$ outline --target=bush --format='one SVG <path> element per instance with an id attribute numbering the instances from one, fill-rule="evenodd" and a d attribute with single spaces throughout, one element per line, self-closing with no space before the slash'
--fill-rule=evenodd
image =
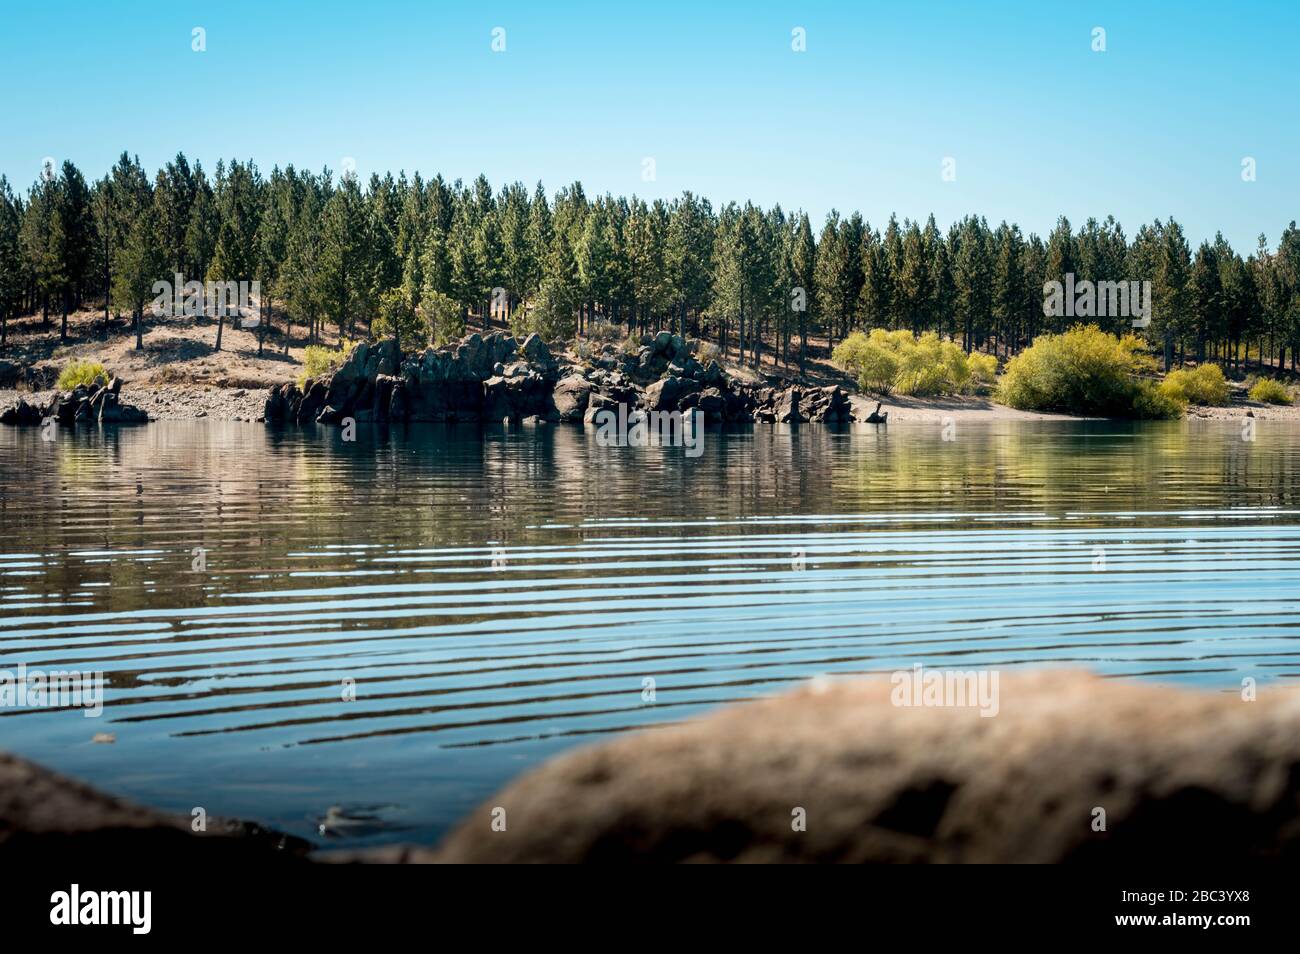
<path id="1" fill-rule="evenodd" d="M 995 386 L 998 366 L 997 358 L 991 354 L 973 353 L 966 357 L 970 368 L 972 384 L 980 391 L 990 390 Z"/>
<path id="2" fill-rule="evenodd" d="M 433 291 L 426 291 L 421 300 L 419 309 L 430 331 L 435 345 L 441 347 L 451 342 L 459 340 L 465 334 L 465 309 L 444 293 Z"/>
<path id="3" fill-rule="evenodd" d="M 529 307 L 520 307 L 510 319 L 512 333 L 521 340 L 531 333 L 536 333 L 545 341 L 567 340 L 575 336 L 577 325 L 576 318 L 577 300 L 565 283 L 550 278 L 543 280 L 535 302 Z"/>
<path id="4" fill-rule="evenodd" d="M 300 389 L 305 389 L 307 380 L 319 377 L 337 370 L 342 365 L 358 342 L 342 342 L 338 350 L 318 345 L 310 345 L 305 348 L 303 366 L 297 378 L 297 384 Z"/>
<path id="5" fill-rule="evenodd" d="M 1131 335 L 1118 338 L 1103 331 L 1097 325 L 1078 325 L 1062 334 L 1039 336 L 1030 347 L 1009 361 L 999 384 L 998 397 L 1001 402 L 1019 409 L 1113 416 L 1168 416 L 1178 401 L 1177 395 L 1167 394 L 1159 398 L 1151 392 L 1155 389 L 1139 384 L 1135 375 L 1150 368 L 1152 361 L 1143 353 L 1141 340 Z"/>
<path id="6" fill-rule="evenodd" d="M 376 338 L 397 337 L 402 349 L 418 350 L 427 345 L 430 333 L 430 325 L 423 311 L 414 307 L 409 297 L 399 288 L 384 292 L 380 299 L 378 313 L 373 323 L 372 332 Z"/>
<path id="7" fill-rule="evenodd" d="M 1136 385 L 1132 403 L 1134 417 L 1145 419 L 1175 419 L 1181 417 L 1186 409 L 1186 401 L 1170 391 L 1149 381 L 1139 381 Z"/>
<path id="8" fill-rule="evenodd" d="M 56 386 L 59 391 L 70 391 L 81 386 L 91 386 L 97 384 L 106 384 L 108 380 L 108 375 L 102 363 L 96 361 L 82 360 L 74 360 L 63 368 L 57 380 Z"/>
<path id="9" fill-rule="evenodd" d="M 1169 373 L 1160 387 L 1171 396 L 1185 403 L 1220 406 L 1228 404 L 1229 389 L 1221 368 L 1212 364 L 1204 364 L 1190 370 L 1178 369 Z"/>
<path id="10" fill-rule="evenodd" d="M 835 347 L 832 357 L 836 363 L 855 374 L 861 390 L 884 395 L 896 391 L 902 394 L 924 396 L 965 393 L 983 382 L 972 367 L 972 357 L 978 357 L 979 374 L 991 378 L 996 369 L 996 360 L 988 356 L 969 356 L 955 343 L 942 339 L 935 332 L 928 332 L 917 338 L 906 330 L 892 331 L 874 329 L 868 334 L 854 332 Z"/>
<path id="11" fill-rule="evenodd" d="M 1281 382 L 1274 379 L 1264 378 L 1257 381 L 1249 390 L 1248 394 L 1251 400 L 1263 403 L 1289 405 L 1293 403 L 1293 398 L 1289 388 Z"/>

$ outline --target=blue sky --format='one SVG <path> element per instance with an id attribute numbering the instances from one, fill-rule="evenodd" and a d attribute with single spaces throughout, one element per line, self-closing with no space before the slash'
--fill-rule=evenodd
<path id="1" fill-rule="evenodd" d="M 123 148 L 137 154 L 151 171 L 180 150 L 211 168 L 218 157 L 251 157 L 266 171 L 276 164 L 337 168 L 352 156 L 360 173 L 404 169 L 468 179 L 543 181 L 549 191 L 576 178 L 595 191 L 668 198 L 688 188 L 716 201 L 746 200 L 808 210 L 818 222 L 831 208 L 858 209 L 878 228 L 892 212 L 917 218 L 934 212 L 942 227 L 969 211 L 1044 233 L 1062 212 L 1076 223 L 1113 212 L 1131 236 L 1140 223 L 1173 215 L 1196 242 L 1220 229 L 1244 253 L 1300 215 L 1300 3 L 1174 3 L 702 3 L 593 4 L 370 2 L 72 2 L 6 3 L 0 31 L 0 172 L 26 189 L 46 156 L 73 159 L 88 176 L 100 176 Z M 807 52 L 791 51 L 792 28 L 806 29 Z M 1241 160 L 1256 159 L 1258 181 L 1242 182 Z M 192 28 L 206 29 L 207 51 L 191 51 Z M 1091 51 L 1096 26 L 1106 28 L 1106 53 Z M 491 51 L 493 27 L 505 28 L 506 51 Z M 941 181 L 941 161 L 956 159 L 956 181 Z M 643 158 L 655 159 L 655 181 L 642 180 Z"/>

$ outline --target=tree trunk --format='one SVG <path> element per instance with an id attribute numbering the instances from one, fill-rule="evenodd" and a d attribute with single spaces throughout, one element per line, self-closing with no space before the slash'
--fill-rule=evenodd
<path id="1" fill-rule="evenodd" d="M 216 352 L 220 352 L 222 348 L 222 340 L 224 324 L 225 309 L 224 305 L 219 309 L 218 316 L 218 327 L 214 350 Z"/>
<path id="2" fill-rule="evenodd" d="M 65 344 L 68 339 L 67 331 L 68 327 L 69 295 L 68 289 L 65 287 L 62 298 L 62 317 L 60 335 L 60 341 Z"/>
<path id="3" fill-rule="evenodd" d="M 137 303 L 134 313 L 134 320 L 136 339 L 135 350 L 143 350 L 142 337 L 142 319 L 143 303 Z"/>

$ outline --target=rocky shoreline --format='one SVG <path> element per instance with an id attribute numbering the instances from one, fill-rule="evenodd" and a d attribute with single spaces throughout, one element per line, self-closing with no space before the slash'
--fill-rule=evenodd
<path id="1" fill-rule="evenodd" d="M 1293 857 L 1300 849 L 1300 709 L 1292 692 L 1272 691 L 1253 698 L 1098 677 L 1076 670 L 1002 672 L 999 712 L 989 719 L 976 708 L 898 706 L 886 678 L 813 681 L 792 692 L 727 707 L 688 723 L 634 732 L 553 758 L 491 796 L 436 847 L 404 846 L 321 852 L 307 842 L 247 824 L 209 820 L 206 833 L 194 833 L 190 819 L 135 806 L 13 756 L 0 755 L 0 859 L 85 857 L 87 851 L 119 852 L 139 861 L 263 863 L 726 862 L 1107 862 L 1219 863 Z"/>
<path id="2" fill-rule="evenodd" d="M 846 423 L 855 419 L 848 393 L 836 384 L 818 388 L 742 382 L 715 362 L 699 363 L 684 338 L 664 332 L 647 339 L 635 355 L 606 345 L 582 364 L 558 359 L 535 333 L 520 343 L 512 336 L 497 332 L 484 337 L 473 333 L 453 347 L 403 355 L 394 339 L 359 344 L 334 374 L 273 389 L 267 399 L 263 416 L 267 422 L 339 424 L 349 417 L 358 422 L 590 422 L 597 410 L 619 406 L 660 412 L 702 412 L 706 423 Z"/>

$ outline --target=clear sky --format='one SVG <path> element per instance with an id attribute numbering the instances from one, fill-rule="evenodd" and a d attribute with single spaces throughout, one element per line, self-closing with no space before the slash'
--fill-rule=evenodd
<path id="1" fill-rule="evenodd" d="M 337 170 L 351 156 L 360 175 L 400 169 L 467 179 L 543 181 L 548 191 L 578 178 L 593 192 L 669 198 L 687 188 L 710 198 L 807 209 L 818 222 L 831 208 L 859 210 L 878 228 L 891 213 L 921 218 L 933 211 L 942 227 L 970 211 L 1044 234 L 1061 212 L 1079 226 L 1087 216 L 1117 215 L 1130 237 L 1142 221 L 1175 216 L 1195 243 L 1221 229 L 1239 251 L 1249 252 L 1261 231 L 1273 242 L 1300 207 L 1300 2 L 955 2 L 723 3 L 658 0 L 648 3 L 463 3 L 313 0 L 281 3 L 222 0 L 5 2 L 0 18 L 0 172 L 25 190 L 47 156 L 73 159 L 90 178 L 103 174 L 123 148 L 137 154 L 151 172 L 180 150 L 211 169 L 218 157 L 254 158 L 265 172 L 278 163 Z M 1257 182 L 1242 182 L 1242 158 L 1256 159 Z M 1093 52 L 1092 28 L 1106 29 L 1106 52 Z M 206 52 L 191 50 L 194 27 L 206 30 Z M 795 27 L 806 30 L 806 53 L 791 50 Z M 955 158 L 956 181 L 941 179 L 943 157 Z M 505 52 L 491 50 L 495 27 L 505 29 Z M 655 181 L 643 180 L 644 158 L 655 159 Z"/>

